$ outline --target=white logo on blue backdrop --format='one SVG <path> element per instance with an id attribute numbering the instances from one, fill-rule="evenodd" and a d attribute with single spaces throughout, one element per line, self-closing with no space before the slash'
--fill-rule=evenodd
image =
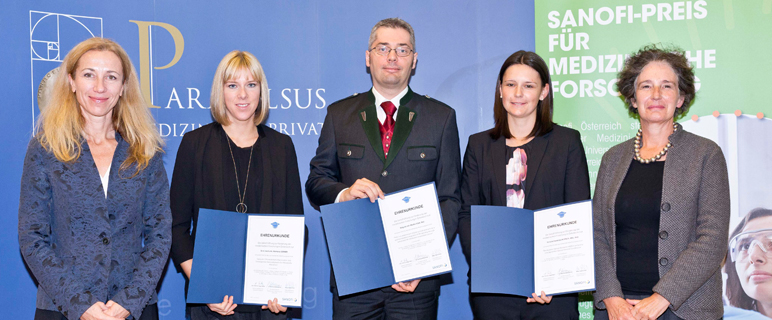
<path id="1" fill-rule="evenodd" d="M 67 52 L 73 47 L 84 40 L 96 36 L 101 37 L 103 33 L 103 27 L 102 18 L 67 14 L 35 11 L 29 11 L 30 19 L 30 39 L 31 99 L 32 124 L 34 128 L 36 114 L 37 96 L 36 92 L 38 85 L 48 72 L 59 66 Z"/>

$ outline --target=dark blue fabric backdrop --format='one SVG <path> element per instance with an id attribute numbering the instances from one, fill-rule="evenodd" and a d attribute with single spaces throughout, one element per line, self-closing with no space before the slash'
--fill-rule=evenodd
<path id="1" fill-rule="evenodd" d="M 16 230 L 20 179 L 24 154 L 37 114 L 36 95 L 39 82 L 48 71 L 55 67 L 75 44 L 92 35 L 113 38 L 126 49 L 151 94 L 158 128 L 167 141 L 165 163 L 170 177 L 181 135 L 211 121 L 208 105 L 211 82 L 217 63 L 229 51 L 237 49 L 253 52 L 264 66 L 271 91 L 271 111 L 267 124 L 291 136 L 296 146 L 302 181 L 307 177 L 309 160 L 314 153 L 327 105 L 354 93 L 368 90 L 371 86 L 364 59 L 370 28 L 380 19 L 397 16 L 411 23 L 416 31 L 418 64 L 410 85 L 415 92 L 437 98 L 456 109 L 462 152 L 469 135 L 491 127 L 495 78 L 502 61 L 515 50 L 534 50 L 534 17 L 533 0 L 440 1 L 246 1 L 95 1 L 34 1 L 14 2 L 2 0 L 0 4 L 0 58 L 3 76 L 0 80 L 5 106 L 0 122 L 3 139 L 0 155 L 0 179 L 4 181 L 0 198 L 6 212 L 0 216 L 0 311 L 3 319 L 31 319 L 35 308 L 35 284 L 20 255 Z M 329 291 L 329 261 L 318 213 L 306 203 L 306 221 L 310 233 L 305 268 L 302 319 L 326 319 L 331 317 L 331 295 Z M 466 265 L 457 242 L 451 249 L 454 271 L 440 298 L 439 319 L 472 319 L 467 299 Z M 161 319 L 184 319 L 183 277 L 171 267 L 167 271 L 159 294 Z M 180 59 L 166 69 L 175 55 Z"/>

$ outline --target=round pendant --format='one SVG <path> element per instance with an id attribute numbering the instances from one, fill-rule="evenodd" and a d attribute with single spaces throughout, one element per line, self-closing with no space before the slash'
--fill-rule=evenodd
<path id="1" fill-rule="evenodd" d="M 247 211 L 247 205 L 244 203 L 238 203 L 236 207 L 236 211 L 240 213 L 246 213 Z"/>

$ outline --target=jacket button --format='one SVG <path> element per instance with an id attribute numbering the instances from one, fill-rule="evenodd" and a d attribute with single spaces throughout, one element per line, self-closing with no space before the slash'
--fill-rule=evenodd
<path id="1" fill-rule="evenodd" d="M 352 153 L 351 150 L 348 150 L 346 154 L 347 156 L 351 156 Z"/>
<path id="2" fill-rule="evenodd" d="M 426 155 L 424 154 L 426 153 L 420 153 L 420 158 L 424 159 Z"/>
<path id="3" fill-rule="evenodd" d="M 385 169 L 384 172 L 383 170 L 381 174 L 384 178 L 385 177 L 389 174 L 388 173 Z"/>
<path id="4" fill-rule="evenodd" d="M 108 238 L 103 238 L 103 239 L 102 241 L 104 245 L 108 245 L 110 241 L 109 240 Z"/>
<path id="5" fill-rule="evenodd" d="M 659 233 L 659 237 L 664 240 L 668 238 L 668 234 L 667 231 L 662 231 Z"/>
<path id="6" fill-rule="evenodd" d="M 666 266 L 668 263 L 669 262 L 667 258 L 662 258 L 659 260 L 659 264 L 662 266 Z"/>
<path id="7" fill-rule="evenodd" d="M 661 210 L 665 212 L 669 211 L 671 207 L 669 203 L 667 202 L 666 202 L 661 205 Z"/>

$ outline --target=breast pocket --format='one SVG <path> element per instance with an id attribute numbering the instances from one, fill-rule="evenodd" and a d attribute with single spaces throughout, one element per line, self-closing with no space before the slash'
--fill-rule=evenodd
<path id="1" fill-rule="evenodd" d="M 351 144 L 345 143 L 340 143 L 337 147 L 337 154 L 340 159 L 359 159 L 363 158 L 365 147 L 362 145 Z"/>
<path id="2" fill-rule="evenodd" d="M 408 147 L 407 154 L 408 160 L 415 161 L 429 161 L 437 159 L 437 149 L 433 146 L 414 146 L 412 147 Z"/>

